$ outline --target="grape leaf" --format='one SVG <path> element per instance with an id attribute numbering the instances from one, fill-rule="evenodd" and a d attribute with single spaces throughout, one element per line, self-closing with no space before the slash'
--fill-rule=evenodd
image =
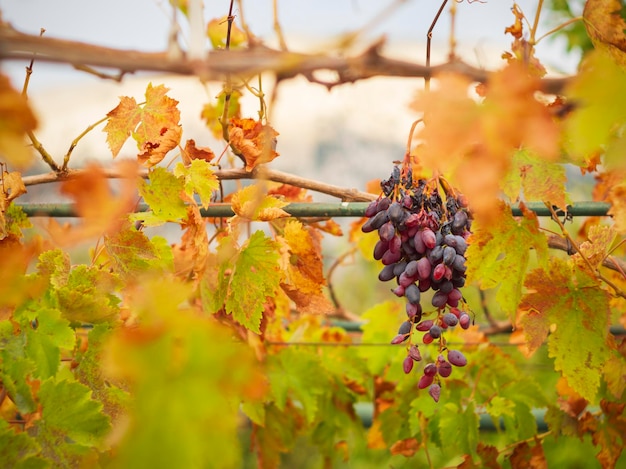
<path id="1" fill-rule="evenodd" d="M 148 166 L 152 166 L 160 162 L 169 151 L 177 146 L 180 141 L 182 130 L 179 124 L 180 113 L 177 107 L 178 101 L 166 96 L 168 89 L 162 85 L 154 87 L 149 82 L 145 94 L 146 101 L 142 106 L 138 105 L 134 98 L 121 97 L 119 105 L 107 114 L 108 120 L 103 130 L 107 135 L 107 141 L 114 157 L 118 155 L 127 138 L 132 135 L 140 149 L 139 160 Z"/>
<path id="2" fill-rule="evenodd" d="M 580 253 L 575 253 L 571 258 L 574 263 L 578 268 L 585 269 L 590 269 L 587 263 L 583 258 L 587 259 L 591 265 L 593 270 L 589 273 L 593 275 L 595 270 L 600 266 L 602 262 L 606 257 L 615 237 L 615 232 L 614 228 L 609 226 L 594 225 L 589 228 L 588 235 L 588 240 L 580 244 L 579 249 Z"/>
<path id="3" fill-rule="evenodd" d="M 535 201 L 539 200 L 548 201 L 553 205 L 563 209 L 571 202 L 565 191 L 566 174 L 564 166 L 536 156 L 525 150 L 516 151 L 513 157 L 511 167 L 506 178 L 503 183 L 503 192 L 514 202 L 520 198 L 520 192 L 523 192 L 523 201 Z"/>
<path id="4" fill-rule="evenodd" d="M 611 207 L 608 213 L 613 219 L 614 223 L 614 227 L 617 232 L 621 234 L 626 234 L 626 183 L 621 183 L 613 186 L 610 191 L 608 199 L 611 204 Z"/>
<path id="5" fill-rule="evenodd" d="M 609 323 L 609 308 L 607 292 L 598 288 L 597 281 L 584 271 L 573 268 L 571 263 L 557 258 L 551 258 L 547 268 L 538 268 L 530 272 L 526 278 L 525 285 L 529 291 L 523 298 L 519 308 L 523 312 L 532 311 L 541 318 L 543 329 L 526 330 L 527 335 L 540 333 L 543 337 L 553 324 L 557 327 L 548 338 L 548 354 L 555 359 L 555 368 L 562 373 L 571 387 L 584 398 L 593 402 L 599 385 L 602 368 L 609 355 L 609 350 L 606 340 Z M 534 340 L 530 335 L 529 340 Z"/>
<path id="6" fill-rule="evenodd" d="M 230 236 L 223 239 L 218 249 L 218 255 L 221 262 L 218 291 L 211 303 L 211 310 L 216 311 L 224 306 L 226 313 L 231 314 L 234 319 L 253 332 L 260 333 L 260 324 L 266 298 L 274 293 L 279 286 L 282 276 L 278 264 L 279 256 L 275 242 L 265 236 L 262 231 L 256 231 L 239 250 Z"/>
<path id="7" fill-rule="evenodd" d="M 215 155 L 211 149 L 207 147 L 196 147 L 196 142 L 192 139 L 188 139 L 185 145 L 184 151 L 180 154 L 185 166 L 188 166 L 192 161 L 197 159 L 206 161 L 207 163 L 214 159 Z"/>
<path id="8" fill-rule="evenodd" d="M 213 192 L 219 189 L 219 183 L 208 162 L 201 159 L 193 159 L 188 167 L 180 163 L 174 168 L 174 176 L 184 179 L 184 191 L 191 199 L 194 193 L 198 194 L 203 208 L 207 208 L 211 201 Z"/>
<path id="9" fill-rule="evenodd" d="M 584 22 L 587 32 L 593 43 L 595 48 L 607 52 L 614 61 L 622 67 L 626 69 L 626 22 L 623 15 L 624 5 L 623 1 L 619 0 L 588 0 L 585 4 L 583 12 L 583 16 Z"/>
<path id="10" fill-rule="evenodd" d="M 226 104 L 226 92 L 223 91 L 218 95 L 216 104 L 209 103 L 204 106 L 201 113 L 201 118 L 206 121 L 206 124 L 214 137 L 219 139 L 223 138 L 223 132 L 221 120 L 224 113 L 224 108 Z M 232 117 L 241 118 L 241 109 L 240 100 L 242 93 L 238 90 L 233 90 L 230 94 L 228 105 L 228 120 Z"/>
<path id="11" fill-rule="evenodd" d="M 25 144 L 25 137 L 27 133 L 33 131 L 37 126 L 37 121 L 35 116 L 28 104 L 27 99 L 11 86 L 10 80 L 4 75 L 0 75 L 0 120 L 0 158 L 9 165 L 21 168 L 26 168 L 32 163 L 33 157 L 33 150 Z"/>
<path id="12" fill-rule="evenodd" d="M 483 227 L 479 222 L 473 224 L 474 232 L 469 240 L 469 247 L 467 253 L 467 279 L 471 282 L 477 282 L 482 289 L 493 288 L 500 284 L 496 299 L 504 311 L 514 318 L 522 293 L 522 288 L 530 258 L 530 248 L 534 248 L 540 264 L 545 264 L 548 254 L 547 238 L 539 230 L 539 226 L 536 214 L 524 209 L 523 216 L 517 221 L 511 214 L 510 209 L 505 203 L 500 203 L 498 209 L 492 216 L 498 221 Z"/>
<path id="13" fill-rule="evenodd" d="M 286 276 L 280 286 L 296 304 L 301 311 L 309 311 L 317 313 L 324 313 L 334 310 L 333 305 L 323 296 L 322 287 L 326 283 L 323 272 L 323 266 L 319 236 L 314 238 L 315 231 L 303 227 L 302 223 L 296 220 L 289 220 L 285 223 L 282 236 L 277 236 L 276 240 L 281 246 L 281 267 Z"/>
<path id="14" fill-rule="evenodd" d="M 616 139 L 620 133 L 615 131 L 626 123 L 626 73 L 603 53 L 597 51 L 590 54 L 583 62 L 581 71 L 566 89 L 566 95 L 578 105 L 566 120 L 565 127 L 566 137 L 565 144 L 571 155 L 575 157 L 581 166 L 587 166 L 585 162 L 594 153 L 605 147 L 607 156 L 605 163 L 610 166 L 624 166 L 622 155 L 611 151 L 611 146 L 616 144 Z"/>
<path id="15" fill-rule="evenodd" d="M 136 279 L 137 275 L 151 271 L 163 271 L 172 268 L 172 257 L 171 250 L 164 238 L 157 236 L 150 239 L 141 231 L 136 230 L 130 223 L 126 223 L 120 230 L 104 238 L 104 245 L 107 253 L 113 264 L 114 271 L 126 280 Z"/>
<path id="16" fill-rule="evenodd" d="M 14 429 L 10 427 L 4 419 L 0 419 L 0 455 L 2 455 L 2 462 L 5 467 L 9 467 L 17 469 L 31 469 L 48 467 L 48 465 L 44 460 L 35 457 L 40 453 L 40 447 L 35 438 L 23 432 L 18 433 Z"/>
<path id="17" fill-rule="evenodd" d="M 49 379 L 41 383 L 38 396 L 42 409 L 42 418 L 37 422 L 37 426 L 51 436 L 60 435 L 66 436 L 79 445 L 92 446 L 97 445 L 110 430 L 110 419 L 102 413 L 102 405 L 91 398 L 92 391 L 82 384 L 65 380 L 58 382 Z"/>
<path id="18" fill-rule="evenodd" d="M 131 218 L 138 220 L 143 220 L 145 224 L 150 226 L 157 225 L 170 221 L 176 222 L 183 218 L 187 215 L 187 209 L 181 195 L 184 194 L 184 181 L 163 168 L 154 168 L 149 175 L 149 183 L 142 181 L 139 185 L 139 192 L 149 206 L 152 210 L 152 216 L 145 214 L 134 214 Z"/>
<path id="19" fill-rule="evenodd" d="M 318 399 L 325 394 L 329 393 L 331 389 L 324 369 L 320 365 L 319 360 L 313 355 L 287 347 L 277 354 L 269 357 L 268 374 L 272 395 L 277 408 L 284 411 L 286 407 L 288 396 L 302 404 L 306 419 L 310 424 L 315 419 L 318 409 Z"/>
<path id="20" fill-rule="evenodd" d="M 6 237 L 12 236 L 17 239 L 21 238 L 23 235 L 22 230 L 33 226 L 29 218 L 20 206 L 13 203 L 9 203 L 5 210 L 0 212 L 0 241 Z"/>
<path id="21" fill-rule="evenodd" d="M 461 453 L 466 454 L 476 455 L 476 449 L 478 442 L 479 419 L 476 413 L 474 404 L 471 402 L 464 408 L 460 407 L 456 404 L 452 402 L 447 402 L 440 408 L 439 431 L 441 441 L 447 442 L 445 446 L 457 448 Z"/>
<path id="22" fill-rule="evenodd" d="M 362 318 L 366 322 L 362 327 L 363 332 L 362 337 L 362 343 L 390 343 L 394 335 L 394 331 L 390 329 L 390 324 L 399 324 L 403 315 L 404 315 L 398 303 L 392 302 L 386 302 L 374 306 L 363 313 Z M 403 347 L 360 347 L 358 350 L 360 356 L 364 359 L 371 374 L 376 375 L 381 375 L 383 371 L 393 359 L 393 357 L 401 353 L 407 354 Z"/>
<path id="23" fill-rule="evenodd" d="M 270 162 L 280 154 L 275 151 L 276 145 L 276 138 L 279 134 L 271 126 L 252 119 L 245 119 L 231 118 L 229 129 L 229 142 L 242 156 L 245 160 L 245 169 L 250 172 L 257 166 L 261 164 Z"/>
<path id="24" fill-rule="evenodd" d="M 55 295 L 58 301 L 59 308 L 62 312 L 64 318 L 76 323 L 95 323 L 113 320 L 119 312 L 120 298 L 114 294 L 121 286 L 119 277 L 106 270 L 95 267 L 89 267 L 85 265 L 78 265 L 71 270 L 66 283 L 58 286 Z"/>
<path id="25" fill-rule="evenodd" d="M 277 218 L 290 217 L 288 213 L 281 209 L 289 203 L 269 195 L 265 194 L 262 187 L 257 184 L 253 184 L 245 187 L 232 195 L 232 208 L 236 215 L 249 220 L 269 221 Z"/>
<path id="26" fill-rule="evenodd" d="M 15 334 L 13 325 L 9 320 L 0 321 L 0 356 L 1 360 L 0 375 L 4 389 L 7 391 L 8 395 L 15 404 L 20 413 L 27 414 L 32 412 L 36 409 L 36 405 L 30 384 L 30 377 L 36 370 L 35 364 L 25 354 L 26 338 L 24 334 Z"/>
<path id="27" fill-rule="evenodd" d="M 189 272 L 202 273 L 206 269 L 209 252 L 209 241 L 208 239 L 205 220 L 201 216 L 199 208 L 196 205 L 192 204 L 188 206 L 188 214 L 181 226 L 185 231 L 181 239 L 181 243 L 173 246 L 172 251 L 174 258 L 174 264 L 175 272 L 179 273 L 184 272 Z"/>
<path id="28" fill-rule="evenodd" d="M 26 324 L 22 323 L 23 332 L 26 340 L 25 353 L 35 364 L 36 370 L 32 375 L 43 380 L 55 375 L 60 365 L 61 349 L 70 350 L 75 346 L 75 334 L 73 329 L 69 327 L 70 323 L 61 317 L 60 311 L 53 309 L 39 306 L 35 311 L 27 311 L 26 316 Z"/>
<path id="29" fill-rule="evenodd" d="M 229 48 L 233 49 L 242 47 L 247 40 L 247 36 L 245 32 L 240 29 L 233 20 L 229 26 L 229 18 L 225 16 L 221 18 L 215 18 L 210 21 L 207 26 L 207 35 L 214 49 L 224 49 L 226 46 L 227 35 L 229 35 Z"/>

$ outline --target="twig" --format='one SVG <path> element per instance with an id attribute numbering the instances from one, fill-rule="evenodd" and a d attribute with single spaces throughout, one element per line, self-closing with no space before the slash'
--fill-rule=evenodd
<path id="1" fill-rule="evenodd" d="M 93 68 L 86 65 L 78 64 L 73 65 L 74 69 L 88 73 L 94 75 L 99 78 L 111 80 L 117 82 L 121 82 L 126 72 L 121 71 L 115 74 L 110 74 L 99 71 Z"/>
<path id="2" fill-rule="evenodd" d="M 106 116 L 93 124 L 89 126 L 71 142 L 71 144 L 64 158 L 63 164 L 61 170 L 61 171 L 66 172 L 68 168 L 67 169 L 71 155 L 71 154 L 78 143 L 83 137 L 97 126 L 107 120 L 109 116 Z"/>
<path id="3" fill-rule="evenodd" d="M 243 169 L 233 169 L 217 170 L 213 172 L 219 180 L 256 179 L 262 179 L 294 186 L 322 193 L 336 197 L 343 201 L 354 202 L 367 202 L 376 199 L 376 195 L 360 191 L 356 189 L 349 189 L 332 185 L 271 169 L 257 167 L 252 171 L 247 171 Z M 23 182 L 27 186 L 63 181 L 84 173 L 84 170 L 69 170 L 65 173 L 60 173 L 54 172 L 31 176 L 24 177 Z M 109 178 L 120 178 L 121 176 L 118 171 L 108 168 L 103 168 L 105 175 Z M 148 171 L 141 171 L 140 176 L 144 178 L 148 177 Z"/>
<path id="4" fill-rule="evenodd" d="M 306 75 L 321 69 L 335 70 L 340 78 L 334 85 L 380 76 L 423 78 L 442 72 L 455 72 L 466 76 L 475 82 L 487 82 L 489 71 L 477 68 L 458 60 L 431 67 L 405 61 L 390 59 L 380 55 L 377 47 L 369 49 L 362 54 L 352 57 L 341 57 L 318 54 L 303 54 L 285 51 L 279 51 L 260 46 L 239 50 L 209 52 L 205 60 L 193 60 L 169 57 L 167 52 L 154 53 L 108 48 L 80 42 L 36 36 L 20 33 L 6 25 L 0 25 L 0 59 L 30 59 L 33 53 L 39 54 L 37 60 L 113 68 L 124 72 L 149 71 L 174 73 L 184 75 L 195 75 L 204 81 L 221 80 L 229 73 L 252 76 L 264 72 L 273 72 L 283 79 L 301 74 Z M 569 77 L 559 78 L 545 78 L 540 81 L 542 91 L 557 95 L 569 81 Z"/>

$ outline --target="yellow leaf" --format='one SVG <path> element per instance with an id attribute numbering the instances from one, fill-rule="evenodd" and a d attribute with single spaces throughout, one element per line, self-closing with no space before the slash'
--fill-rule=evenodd
<path id="1" fill-rule="evenodd" d="M 26 144 L 25 139 L 26 133 L 34 130 L 37 125 L 36 119 L 25 98 L 16 90 L 12 87 L 8 78 L 4 75 L 0 75 L 0 159 L 11 165 L 21 168 L 27 167 L 32 161 L 32 151 Z"/>
<path id="2" fill-rule="evenodd" d="M 216 49 L 222 49 L 226 47 L 227 36 L 228 32 L 228 17 L 225 16 L 221 18 L 216 18 L 210 21 L 207 26 L 207 35 L 211 42 L 212 46 Z M 230 49 L 238 48 L 245 44 L 247 38 L 245 33 L 233 22 L 231 26 L 229 46 Z"/>
<path id="3" fill-rule="evenodd" d="M 25 186 L 21 177 L 21 173 L 17 172 L 9 172 L 3 171 L 2 178 L 1 177 L 2 184 L 3 198 L 8 202 L 9 202 L 26 193 L 27 191 Z"/>
<path id="4" fill-rule="evenodd" d="M 255 184 L 246 187 L 233 194 L 231 204 L 236 215 L 250 220 L 265 221 L 269 221 L 277 218 L 290 217 L 288 213 L 281 209 L 289 204 L 271 196 L 265 194 L 263 190 L 260 186 Z"/>
<path id="5" fill-rule="evenodd" d="M 607 255 L 616 234 L 614 228 L 609 226 L 594 225 L 589 228 L 588 240 L 580 244 L 579 249 L 583 256 L 587 259 L 594 269 L 598 267 Z M 573 261 L 579 268 L 588 269 L 587 261 L 586 263 L 578 252 L 577 253 L 572 256 Z"/>
<path id="6" fill-rule="evenodd" d="M 229 143 L 244 157 L 246 164 L 246 170 L 250 171 L 260 164 L 270 162 L 280 154 L 275 151 L 276 145 L 276 138 L 278 134 L 271 126 L 261 124 L 261 122 L 250 119 L 241 119 L 233 118 L 229 127 Z"/>
<path id="7" fill-rule="evenodd" d="M 612 58 L 617 63 L 622 67 L 626 67 L 626 35 L 624 32 L 626 29 L 626 22 L 622 16 L 623 7 L 623 2 L 619 0 L 587 0 L 583 12 L 584 23 L 590 38 L 597 49 L 605 50 Z"/>

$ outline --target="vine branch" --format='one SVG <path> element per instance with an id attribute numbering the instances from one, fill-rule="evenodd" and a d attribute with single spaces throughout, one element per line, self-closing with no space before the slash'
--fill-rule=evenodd
<path id="1" fill-rule="evenodd" d="M 255 75 L 265 72 L 274 72 L 281 79 L 291 78 L 300 74 L 311 78 L 314 71 L 323 69 L 336 71 L 338 80 L 324 84 L 329 87 L 378 76 L 417 78 L 426 78 L 441 72 L 455 72 L 466 76 L 476 82 L 487 82 L 489 71 L 477 68 L 457 59 L 433 67 L 411 62 L 387 58 L 380 53 L 383 41 L 378 41 L 362 53 L 351 57 L 339 57 L 320 54 L 307 54 L 276 50 L 260 45 L 240 50 L 217 50 L 209 52 L 205 59 L 195 59 L 171 57 L 167 52 L 145 52 L 110 48 L 74 41 L 23 34 L 5 23 L 0 25 L 0 59 L 30 60 L 33 54 L 37 54 L 37 60 L 69 64 L 82 67 L 87 66 L 117 69 L 122 74 L 140 71 L 165 72 L 183 75 L 196 75 L 202 80 L 222 80 L 230 74 Z M 543 92 L 559 94 L 571 78 L 545 78 L 540 81 Z"/>

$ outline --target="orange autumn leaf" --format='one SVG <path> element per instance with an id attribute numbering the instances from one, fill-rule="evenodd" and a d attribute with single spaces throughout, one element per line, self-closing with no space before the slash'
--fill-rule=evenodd
<path id="1" fill-rule="evenodd" d="M 131 134 L 140 151 L 138 157 L 141 162 L 147 166 L 154 166 L 164 158 L 167 153 L 179 144 L 182 133 L 182 129 L 179 123 L 181 114 L 177 108 L 178 101 L 166 96 L 169 89 L 162 85 L 154 87 L 149 83 L 145 93 L 145 103 L 141 105 L 137 104 L 134 98 L 121 97 L 119 105 L 107 114 L 108 120 L 103 130 L 107 135 L 107 142 L 115 158 L 128 138 Z"/>
<path id="2" fill-rule="evenodd" d="M 511 34 L 514 38 L 519 39 L 522 37 L 523 31 L 523 23 L 524 17 L 523 13 L 519 8 L 517 4 L 514 4 L 511 10 L 515 16 L 515 20 L 514 24 L 510 26 L 505 28 L 505 34 Z"/>
<path id="3" fill-rule="evenodd" d="M 215 158 L 215 155 L 211 149 L 207 147 L 197 147 L 194 139 L 188 139 L 185 145 L 183 152 L 181 154 L 184 165 L 188 165 L 192 163 L 190 162 L 195 159 L 200 159 L 209 162 Z"/>
<path id="4" fill-rule="evenodd" d="M 185 230 L 180 243 L 176 244 L 172 247 L 172 251 L 174 258 L 174 262 L 175 272 L 179 275 L 187 276 L 191 273 L 197 274 L 199 278 L 204 274 L 209 256 L 209 242 L 206 229 L 206 222 L 202 217 L 199 209 L 197 205 L 189 205 L 187 208 L 187 217 L 181 224 L 181 228 Z"/>
<path id="5" fill-rule="evenodd" d="M 588 261 L 594 269 L 598 268 L 607 256 L 616 235 L 614 227 L 609 226 L 594 225 L 589 227 L 588 236 L 588 240 L 579 245 L 579 251 L 572 256 L 572 260 L 576 266 L 582 269 L 589 269 L 587 262 Z M 595 273 L 592 270 L 591 274 Z"/>
<path id="6" fill-rule="evenodd" d="M 11 172 L 3 171 L 0 179 L 1 183 L 2 199 L 7 202 L 9 202 L 28 192 L 27 191 L 20 173 L 16 171 Z M 3 207 L 2 202 L 0 202 L 0 207 Z"/>
<path id="7" fill-rule="evenodd" d="M 611 207 L 608 213 L 613 218 L 615 230 L 621 234 L 626 234 L 626 183 L 622 183 L 612 187 L 608 196 L 608 200 L 611 204 Z"/>
<path id="8" fill-rule="evenodd" d="M 290 217 L 288 213 L 281 209 L 289 204 L 288 203 L 264 193 L 263 189 L 257 184 L 245 187 L 232 195 L 231 204 L 233 210 L 237 216 L 250 220 L 269 221 L 277 218 Z"/>
<path id="9" fill-rule="evenodd" d="M 406 457 L 412 457 L 417 451 L 419 447 L 419 443 L 416 438 L 410 438 L 402 440 L 396 442 L 391 446 L 390 451 L 392 455 L 396 455 L 400 454 Z"/>
<path id="10" fill-rule="evenodd" d="M 279 134 L 271 126 L 261 124 L 261 122 L 249 118 L 243 119 L 233 118 L 230 123 L 229 130 L 229 140 L 234 149 L 244 158 L 246 164 L 245 169 L 250 171 L 260 164 L 266 163 L 271 161 L 277 157 L 279 153 L 275 151 L 276 145 L 276 138 Z"/>
<path id="11" fill-rule="evenodd" d="M 114 194 L 108 182 L 108 178 L 101 167 L 95 164 L 90 165 L 78 175 L 67 180 L 61 184 L 61 193 L 71 198 L 74 202 L 76 211 L 81 220 L 79 224 L 71 229 L 63 228 L 54 220 L 50 219 L 49 230 L 54 239 L 60 244 L 69 245 L 93 237 L 97 237 L 115 232 L 123 224 L 125 215 L 133 211 L 136 203 L 137 193 L 136 189 L 138 173 L 137 163 L 130 161 L 124 161 L 116 165 L 120 174 L 121 187 L 118 195 Z"/>
<path id="12" fill-rule="evenodd" d="M 38 124 L 34 114 L 30 108 L 26 99 L 16 90 L 12 87 L 9 79 L 5 75 L 0 75 L 0 161 L 4 161 L 11 165 L 21 168 L 28 166 L 32 160 L 33 152 L 26 144 L 25 135 L 29 132 L 34 130 Z"/>

